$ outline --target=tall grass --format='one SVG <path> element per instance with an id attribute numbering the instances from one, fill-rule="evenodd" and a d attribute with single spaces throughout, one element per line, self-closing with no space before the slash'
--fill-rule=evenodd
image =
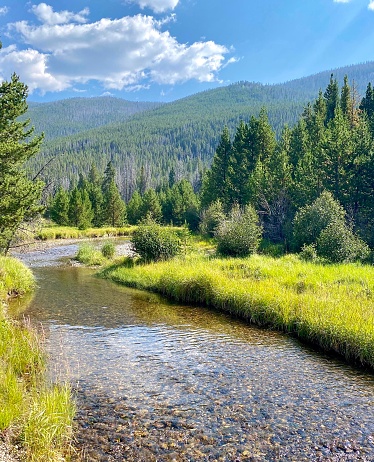
<path id="1" fill-rule="evenodd" d="M 206 305 L 242 318 L 257 325 L 270 327 L 290 333 L 327 351 L 336 352 L 350 361 L 374 368 L 374 267 L 353 264 L 323 265 L 300 261 L 296 256 L 286 256 L 278 259 L 255 255 L 249 258 L 233 259 L 222 259 L 191 255 L 182 259 L 141 266 L 137 265 L 133 267 L 114 266 L 103 271 L 104 275 L 120 283 L 139 288 L 158 292 L 176 301 Z"/>
<path id="2" fill-rule="evenodd" d="M 5 309 L 5 302 L 7 295 L 22 294 L 31 290 L 34 286 L 34 280 L 31 271 L 20 262 L 12 258 L 6 257 L 0 257 L 0 412 L 0 431 L 7 430 L 17 442 L 22 443 L 24 456 L 21 460 L 34 461 L 61 461 L 68 454 L 72 432 L 72 421 L 75 409 L 70 390 L 67 385 L 53 386 L 47 383 L 45 377 L 45 368 L 46 358 L 38 335 L 32 328 L 24 323 L 12 321 L 7 315 Z"/>
<path id="3" fill-rule="evenodd" d="M 35 236 L 35 238 L 41 240 L 68 239 L 90 238 L 107 237 L 126 236 L 130 236 L 133 232 L 136 227 L 132 226 L 129 226 L 117 228 L 113 227 L 91 228 L 81 230 L 75 227 L 53 226 L 42 228 Z"/>

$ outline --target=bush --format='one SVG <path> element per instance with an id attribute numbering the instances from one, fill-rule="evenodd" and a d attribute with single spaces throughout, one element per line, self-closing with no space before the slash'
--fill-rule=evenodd
<path id="1" fill-rule="evenodd" d="M 96 249 L 93 245 L 84 243 L 79 246 L 77 255 L 75 256 L 76 260 L 83 264 L 88 265 L 95 266 L 104 264 L 104 258 L 101 252 Z"/>
<path id="2" fill-rule="evenodd" d="M 296 250 L 300 250 L 303 244 L 307 245 L 315 243 L 321 232 L 332 222 L 344 222 L 345 218 L 345 212 L 342 206 L 335 200 L 330 192 L 325 191 L 311 204 L 300 208 L 297 212 L 293 221 L 293 239 Z"/>
<path id="3" fill-rule="evenodd" d="M 232 256 L 246 256 L 255 252 L 258 248 L 262 233 L 262 229 L 258 222 L 258 217 L 256 212 L 252 206 L 247 206 L 243 211 L 237 206 L 232 209 L 232 210 L 228 219 L 222 221 L 219 225 L 215 234 L 217 241 L 217 252 L 223 255 Z"/>
<path id="4" fill-rule="evenodd" d="M 111 242 L 108 242 L 104 243 L 101 249 L 101 252 L 104 257 L 108 259 L 112 259 L 114 257 L 115 251 L 115 247 L 113 243 Z"/>
<path id="5" fill-rule="evenodd" d="M 135 252 L 136 252 L 147 262 L 152 261 L 167 260 L 177 255 L 181 251 L 180 241 L 174 232 L 155 223 L 148 220 L 147 222 L 140 224 L 137 230 L 133 234 L 131 241 Z"/>
<path id="6" fill-rule="evenodd" d="M 201 216 L 200 229 L 200 233 L 205 236 L 214 237 L 216 231 L 220 223 L 225 219 L 225 215 L 223 211 L 223 206 L 220 200 L 216 200 L 215 202 L 210 205 L 207 209 L 202 212 Z"/>
<path id="7" fill-rule="evenodd" d="M 319 255 L 334 263 L 358 261 L 364 260 L 370 255 L 370 250 L 366 243 L 357 236 L 342 222 L 338 221 L 329 224 L 321 233 L 317 241 L 317 250 Z"/>
<path id="8" fill-rule="evenodd" d="M 309 245 L 304 244 L 299 255 L 302 260 L 307 261 L 316 261 L 317 259 L 317 257 L 316 244 L 307 244 Z"/>

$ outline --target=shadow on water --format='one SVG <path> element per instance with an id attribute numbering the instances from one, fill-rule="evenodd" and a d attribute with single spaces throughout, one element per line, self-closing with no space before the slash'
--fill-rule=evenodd
<path id="1" fill-rule="evenodd" d="M 374 460 L 374 376 L 352 368 L 339 361 L 312 351 L 291 338 L 278 333 L 254 328 L 224 315 L 201 308 L 169 304 L 156 295 L 125 288 L 95 277 L 92 271 L 84 268 L 43 265 L 40 260 L 34 269 L 39 287 L 26 312 L 35 323 L 41 323 L 46 333 L 52 379 L 67 379 L 73 384 L 78 402 L 77 425 L 77 443 L 86 460 L 181 461 L 239 460 L 266 461 L 337 461 Z"/>

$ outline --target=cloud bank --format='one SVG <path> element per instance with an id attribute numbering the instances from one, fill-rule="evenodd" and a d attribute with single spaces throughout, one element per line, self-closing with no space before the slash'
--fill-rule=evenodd
<path id="1" fill-rule="evenodd" d="M 169 10 L 174 10 L 177 5 L 178 5 L 179 1 L 180 0 L 133 0 L 133 2 L 138 4 L 142 9 L 147 8 L 149 8 L 156 13 L 162 13 Z"/>
<path id="2" fill-rule="evenodd" d="M 230 52 L 226 47 L 211 41 L 202 41 L 189 44 L 180 43 L 166 31 L 161 31 L 170 18 L 158 21 L 151 16 L 140 15 L 123 17 L 119 19 L 103 19 L 89 24 L 87 17 L 89 13 L 87 8 L 77 13 L 66 11 L 55 12 L 50 5 L 43 3 L 33 6 L 31 10 L 40 24 L 21 21 L 7 25 L 10 34 L 15 34 L 26 47 L 22 51 L 14 45 L 0 50 L 0 69 L 4 77 L 15 71 L 28 85 L 31 92 L 38 89 L 42 92 L 63 90 L 92 81 L 98 81 L 105 90 L 127 90 L 132 91 L 137 88 L 144 88 L 152 82 L 163 84 L 174 84 L 194 79 L 200 82 L 209 82 L 217 80 L 217 73 L 225 64 L 225 55 Z M 177 4 L 178 0 L 144 0 L 144 3 L 152 3 L 160 8 Z"/>

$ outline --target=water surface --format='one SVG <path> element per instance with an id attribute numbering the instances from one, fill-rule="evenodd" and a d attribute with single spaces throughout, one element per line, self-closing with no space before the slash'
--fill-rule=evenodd
<path id="1" fill-rule="evenodd" d="M 371 374 L 356 370 L 333 358 L 314 352 L 293 339 L 281 334 L 255 328 L 202 308 L 172 305 L 156 295 L 124 288 L 94 276 L 94 271 L 79 267 L 56 266 L 59 258 L 74 254 L 76 246 L 61 248 L 23 257 L 33 268 L 39 287 L 27 310 L 27 315 L 45 331 L 50 358 L 50 374 L 53 380 L 68 379 L 73 385 L 78 402 L 77 427 L 77 442 L 85 460 L 100 461 L 298 461 L 374 461 L 374 378 Z"/>

